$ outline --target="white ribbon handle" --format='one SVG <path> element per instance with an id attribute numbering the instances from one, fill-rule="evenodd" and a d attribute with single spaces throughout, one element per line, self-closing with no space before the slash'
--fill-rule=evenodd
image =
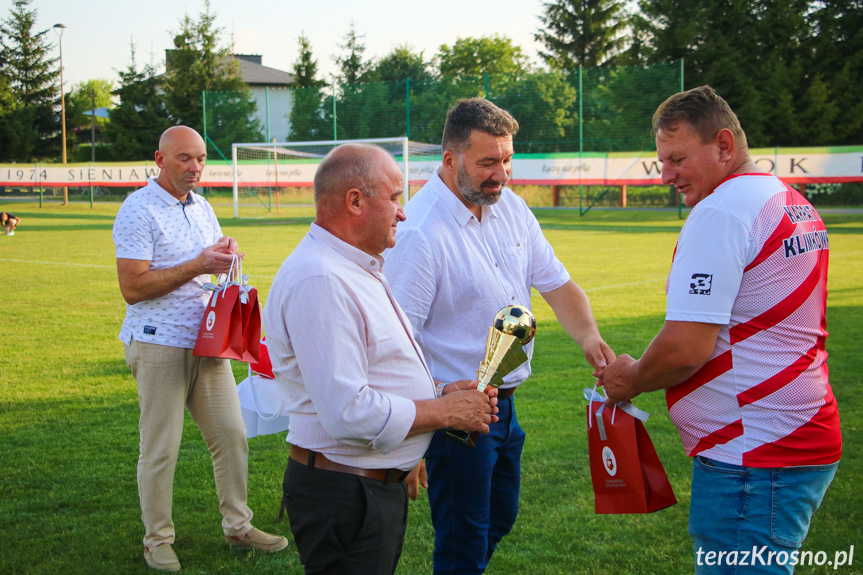
<path id="1" fill-rule="evenodd" d="M 622 411 L 627 413 L 636 419 L 646 422 L 649 417 L 649 413 L 636 407 L 629 401 L 615 403 L 612 420 L 613 425 L 618 405 Z M 602 402 L 604 405 L 607 398 L 596 391 L 596 385 L 592 388 L 583 388 L 583 397 L 590 402 Z M 597 415 L 600 415 L 604 407 L 597 410 Z"/>
<path id="2" fill-rule="evenodd" d="M 602 417 L 602 413 L 606 406 L 605 403 L 606 397 L 597 392 L 597 387 L 596 385 L 592 388 L 583 388 L 583 396 L 590 402 L 597 402 L 602 403 L 601 407 L 594 413 L 594 417 L 588 417 L 589 428 L 592 428 L 592 423 L 594 418 L 596 419 L 600 440 L 605 441 L 607 440 L 607 436 L 605 428 L 604 421 Z"/>
<path id="3" fill-rule="evenodd" d="M 249 392 L 256 411 L 262 421 L 268 422 L 276 420 L 286 408 L 285 400 L 282 398 L 279 406 L 271 416 L 265 416 L 258 404 L 258 400 L 255 393 L 255 388 L 252 384 L 254 377 L 261 377 L 261 379 L 270 379 L 260 376 L 252 375 L 249 379 Z"/>
<path id="4" fill-rule="evenodd" d="M 212 282 L 207 282 L 202 285 L 202 289 L 205 291 L 212 291 L 213 293 L 210 299 L 209 305 L 215 309 L 219 293 L 222 293 L 223 297 L 226 290 L 228 283 L 223 283 L 222 276 L 225 274 L 221 274 L 218 279 L 216 284 L 210 283 Z"/>
<path id="5" fill-rule="evenodd" d="M 242 259 L 236 254 L 232 254 L 232 258 L 231 265 L 227 273 L 219 274 L 217 278 L 217 283 L 206 282 L 202 286 L 203 291 L 211 291 L 215 293 L 211 298 L 210 303 L 212 307 L 216 306 L 217 297 L 221 294 L 224 298 L 228 288 L 232 285 L 236 285 L 240 286 L 240 299 L 243 304 L 248 302 L 248 294 L 251 288 L 247 284 L 247 276 L 243 276 L 241 271 Z"/>
<path id="6" fill-rule="evenodd" d="M 251 288 L 248 284 L 248 276 L 242 272 L 242 259 L 235 254 L 233 256 L 237 261 L 236 285 L 239 285 L 240 290 L 239 297 L 242 304 L 247 304 L 249 299 L 248 295 L 251 289 Z"/>
<path id="7" fill-rule="evenodd" d="M 232 254 L 232 258 L 231 265 L 228 272 L 228 283 L 239 283 L 240 265 L 240 259 L 237 254 Z"/>

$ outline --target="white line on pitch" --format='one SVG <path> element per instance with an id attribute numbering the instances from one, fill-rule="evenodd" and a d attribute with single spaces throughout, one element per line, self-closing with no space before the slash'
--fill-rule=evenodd
<path id="1" fill-rule="evenodd" d="M 114 269 L 115 266 L 92 264 L 61 262 L 39 261 L 24 260 L 0 258 L 0 261 L 42 265 L 60 265 L 71 266 L 86 267 L 103 268 Z"/>

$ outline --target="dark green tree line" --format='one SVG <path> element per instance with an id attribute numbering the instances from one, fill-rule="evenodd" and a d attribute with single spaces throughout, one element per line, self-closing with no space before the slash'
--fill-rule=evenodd
<path id="1" fill-rule="evenodd" d="M 303 31 L 298 38 L 299 55 L 293 65 L 294 82 L 292 86 L 292 104 L 289 116 L 291 128 L 289 139 L 295 141 L 310 141 L 329 138 L 321 132 L 325 128 L 322 116 L 321 107 L 324 96 L 322 89 L 325 83 L 318 78 L 318 64 L 312 53 L 310 41 Z"/>
<path id="2" fill-rule="evenodd" d="M 221 31 L 216 24 L 209 0 L 205 0 L 203 10 L 196 19 L 186 15 L 180 22 L 180 28 L 174 35 L 174 48 L 167 56 L 165 75 L 159 77 L 151 64 L 138 71 L 133 57 L 129 68 L 119 72 L 119 86 L 113 93 L 119 101 L 108 122 L 101 121 L 112 160 L 142 160 L 151 158 L 160 133 L 172 124 L 186 124 L 203 133 L 205 123 L 211 155 L 230 154 L 231 143 L 235 141 L 258 141 L 261 137 L 260 126 L 254 115 L 256 106 L 248 87 L 241 79 L 238 66 L 229 48 L 220 42 Z M 60 131 L 58 84 L 58 60 L 50 53 L 54 48 L 46 36 L 50 30 L 37 31 L 36 10 L 30 8 L 31 0 L 13 0 L 9 16 L 0 22 L 0 161 L 31 161 L 35 159 L 58 159 Z M 74 129 L 89 127 L 89 117 L 82 116 L 91 106 L 89 91 L 98 91 L 99 106 L 110 105 L 107 99 L 108 82 L 101 80 L 90 80 L 66 94 L 69 144 L 75 146 Z M 204 92 L 210 97 L 204 119 Z"/>
<path id="3" fill-rule="evenodd" d="M 595 100 L 583 126 L 579 123 L 578 76 L 563 70 L 544 71 L 532 67 L 520 48 L 505 37 L 460 38 L 452 45 L 442 45 L 429 61 L 406 45 L 397 47 L 370 65 L 358 84 L 337 84 L 334 107 L 332 87 L 295 88 L 291 140 L 332 139 L 334 118 L 338 139 L 408 136 L 413 140 L 435 144 L 439 143 L 446 111 L 458 98 L 485 96 L 512 112 L 522 126 L 516 140 L 521 152 L 557 152 L 578 150 L 580 129 L 594 135 L 598 150 L 638 149 L 648 137 L 651 110 L 677 87 L 676 71 L 667 66 L 653 75 L 671 79 L 662 86 L 639 84 L 638 80 L 653 73 L 639 69 L 629 74 L 611 69 L 604 72 L 618 89 L 643 101 L 645 88 L 658 95 L 641 107 L 618 97 L 610 90 L 590 89 L 590 97 Z M 294 69 L 299 79 L 302 62 L 315 61 L 306 40 L 300 36 L 301 55 Z M 638 139 L 632 138 L 635 113 L 640 113 L 643 129 Z"/>
<path id="4" fill-rule="evenodd" d="M 428 57 L 405 44 L 378 58 L 366 59 L 364 36 L 353 22 L 333 58 L 339 69 L 333 84 L 322 79 L 307 36 L 300 34 L 290 115 L 292 140 L 409 136 L 416 141 L 437 142 L 446 109 L 459 97 L 486 96 L 514 113 L 522 126 L 518 138 L 521 151 L 630 150 L 649 147 L 649 117 L 660 101 L 681 87 L 675 68 L 684 61 L 684 88 L 712 84 L 738 112 L 753 147 L 863 144 L 863 101 L 856 95 L 863 76 L 863 0 L 725 0 L 703 3 L 680 0 L 545 0 L 536 37 L 543 45 L 541 66 L 533 63 L 506 37 L 459 38 Z M 150 158 L 154 137 L 167 124 L 184 123 L 207 133 L 213 157 L 228 153 L 231 142 L 261 140 L 261 129 L 254 117 L 255 104 L 228 47 L 223 44 L 209 0 L 198 16 L 181 18 L 164 76 L 156 76 L 152 67 L 124 69 L 114 94 L 119 102 L 104 133 L 116 159 Z M 31 0 L 13 0 L 9 16 L 0 23 L 0 161 L 53 157 L 59 148 L 57 64 L 44 30 L 39 33 Z M 71 112 L 86 106 L 84 95 L 75 93 L 68 99 Z"/>
<path id="5" fill-rule="evenodd" d="M 152 65 L 145 65 L 139 70 L 136 62 L 135 47 L 132 42 L 130 62 L 126 69 L 119 72 L 120 84 L 113 92 L 120 102 L 111 112 L 110 121 L 106 127 L 104 138 L 109 146 L 111 159 L 118 161 L 127 160 L 151 160 L 157 147 L 160 134 L 173 124 L 170 117 L 155 69 Z"/>
<path id="6" fill-rule="evenodd" d="M 685 63 L 685 88 L 708 83 L 727 99 L 740 118 L 752 146 L 813 146 L 860 143 L 863 139 L 860 99 L 854 95 L 855 86 L 860 84 L 863 60 L 860 49 L 863 45 L 863 3 L 851 0 L 825 2 L 802 0 L 727 0 L 713 3 L 697 3 L 680 0 L 640 0 L 641 14 L 633 28 L 640 52 L 633 59 L 642 63 L 668 62 L 683 59 Z"/>
<path id="7" fill-rule="evenodd" d="M 0 153 L 3 157 L 16 161 L 31 161 L 50 157 L 58 153 L 60 146 L 60 132 L 59 115 L 54 108 L 59 108 L 58 85 L 59 67 L 56 59 L 50 55 L 53 46 L 46 37 L 50 30 L 36 30 L 37 10 L 30 8 L 31 0 L 13 0 L 9 17 L 0 23 L 0 100 L 3 104 L 0 114 Z"/>
<path id="8" fill-rule="evenodd" d="M 256 105 L 247 86 L 240 77 L 239 65 L 234 59 L 230 47 L 221 45 L 220 41 L 221 31 L 215 24 L 216 15 L 212 12 L 209 0 L 205 0 L 204 9 L 195 20 L 186 13 L 180 24 L 181 28 L 173 38 L 174 50 L 167 54 L 164 87 L 168 109 L 175 123 L 189 126 L 207 136 L 208 151 L 216 157 L 230 157 L 231 143 L 258 141 L 262 138 L 260 124 L 254 116 Z M 211 97 L 209 103 L 205 99 L 205 93 Z"/>
<path id="9" fill-rule="evenodd" d="M 629 24 L 625 10 L 625 2 L 620 0 L 554 0 L 544 3 L 544 14 L 539 17 L 544 27 L 535 35 L 536 40 L 542 42 L 547 50 L 539 54 L 550 68 L 558 70 L 573 70 L 579 66 L 586 67 L 611 66 L 619 64 L 619 56 L 627 43 L 626 30 Z"/>

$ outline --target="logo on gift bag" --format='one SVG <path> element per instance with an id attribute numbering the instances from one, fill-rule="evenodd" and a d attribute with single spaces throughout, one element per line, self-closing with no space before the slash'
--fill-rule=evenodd
<path id="1" fill-rule="evenodd" d="M 210 311 L 207 316 L 206 325 L 206 329 L 207 331 L 211 331 L 215 323 L 216 317 L 216 315 L 214 311 Z"/>
<path id="2" fill-rule="evenodd" d="M 612 450 L 608 446 L 604 446 L 602 450 L 602 454 L 603 466 L 608 474 L 613 477 L 617 472 L 617 468 L 616 459 Z"/>

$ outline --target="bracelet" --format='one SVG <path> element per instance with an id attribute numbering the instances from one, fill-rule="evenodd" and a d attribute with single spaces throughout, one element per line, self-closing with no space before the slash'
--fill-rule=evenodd
<path id="1" fill-rule="evenodd" d="M 435 394 L 436 392 L 436 397 L 439 398 L 443 396 L 444 394 L 444 390 L 448 383 L 444 382 L 439 382 L 436 388 Z"/>

